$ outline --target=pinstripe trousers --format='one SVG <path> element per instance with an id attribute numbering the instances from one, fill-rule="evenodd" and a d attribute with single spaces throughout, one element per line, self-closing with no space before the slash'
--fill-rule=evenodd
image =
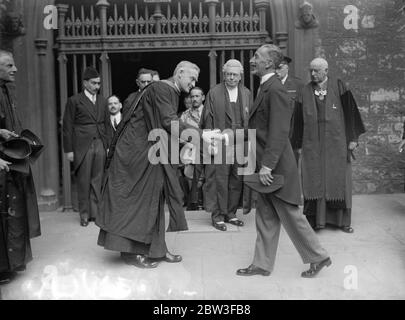
<path id="1" fill-rule="evenodd" d="M 322 247 L 315 233 L 308 222 L 306 218 L 298 207 L 287 203 L 271 194 L 259 194 L 256 213 L 256 222 L 257 236 L 253 261 L 253 265 L 269 271 L 273 271 L 277 250 L 279 239 L 281 224 L 283 225 L 287 233 L 305 264 L 310 263 L 316 263 L 326 259 L 329 255 L 326 250 Z"/>

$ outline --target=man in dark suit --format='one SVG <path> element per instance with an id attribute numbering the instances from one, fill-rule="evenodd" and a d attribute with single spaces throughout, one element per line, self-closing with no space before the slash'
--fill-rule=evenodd
<path id="1" fill-rule="evenodd" d="M 108 112 L 109 110 L 109 117 L 107 118 L 106 129 L 107 145 L 108 147 L 111 142 L 115 132 L 116 131 L 118 126 L 121 121 L 122 117 L 121 111 L 122 107 L 122 103 L 121 103 L 119 98 L 115 95 L 111 95 L 111 96 L 107 98 Z"/>
<path id="2" fill-rule="evenodd" d="M 69 98 L 67 102 L 63 119 L 63 140 L 64 150 L 67 155 L 69 161 L 73 162 L 74 171 L 77 177 L 78 187 L 78 197 L 81 226 L 87 226 L 89 222 L 95 219 L 97 212 L 97 207 L 100 196 L 100 191 L 106 153 L 107 143 L 105 135 L 105 125 L 108 114 L 105 98 L 98 94 L 100 86 L 100 77 L 97 71 L 92 68 L 87 68 L 83 74 L 83 83 L 84 91 Z"/>
<path id="3" fill-rule="evenodd" d="M 310 263 L 310 269 L 302 273 L 301 277 L 313 277 L 325 266 L 331 265 L 331 261 L 327 252 L 323 249 L 310 225 L 299 209 L 300 197 L 300 189 L 298 177 L 298 172 L 289 138 L 292 109 L 287 93 L 280 81 L 275 75 L 275 71 L 284 56 L 276 45 L 263 45 L 255 53 L 250 62 L 252 73 L 259 77 L 261 81 L 259 92 L 250 113 L 249 120 L 249 129 L 256 129 L 256 141 L 250 141 L 256 144 L 256 159 L 260 180 L 265 185 L 270 185 L 273 181 L 273 174 L 278 174 L 284 177 L 284 186 L 273 193 L 265 194 L 259 193 L 256 214 L 256 220 L 257 236 L 253 261 L 249 267 L 237 270 L 237 275 L 244 276 L 259 275 L 268 276 L 273 270 L 279 238 L 281 224 L 283 225 L 304 263 Z"/>
<path id="4" fill-rule="evenodd" d="M 288 94 L 291 105 L 294 107 L 297 95 L 303 87 L 305 83 L 301 79 L 296 77 L 289 74 L 289 65 L 292 61 L 292 59 L 285 55 L 282 61 L 276 71 L 278 77 L 286 89 Z M 294 149 L 294 155 L 296 159 L 297 165 L 299 158 L 299 151 L 296 149 Z M 293 121 L 292 119 L 290 134 L 290 139 L 292 135 L 292 125 Z"/>

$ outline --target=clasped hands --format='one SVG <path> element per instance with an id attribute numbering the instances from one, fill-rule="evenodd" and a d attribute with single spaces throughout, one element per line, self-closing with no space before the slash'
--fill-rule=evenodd
<path id="1" fill-rule="evenodd" d="M 212 143 L 214 141 L 219 141 L 226 140 L 227 135 L 222 133 L 221 133 L 220 129 L 214 129 L 212 130 L 204 130 L 202 136 L 203 140 L 208 143 Z"/>
<path id="2" fill-rule="evenodd" d="M 203 131 L 202 137 L 205 142 L 209 143 L 208 150 L 209 154 L 212 155 L 216 155 L 218 152 L 218 142 L 225 140 L 225 144 L 228 145 L 229 139 L 228 135 L 223 133 L 221 133 L 219 129 L 214 129 L 207 131 Z"/>

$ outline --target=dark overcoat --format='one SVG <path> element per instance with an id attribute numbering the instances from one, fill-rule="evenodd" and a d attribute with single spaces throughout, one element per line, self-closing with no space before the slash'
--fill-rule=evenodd
<path id="1" fill-rule="evenodd" d="M 105 130 L 105 124 L 109 116 L 106 99 L 102 95 L 97 95 L 96 101 L 95 105 L 88 99 L 84 92 L 82 92 L 69 98 L 66 105 L 63 120 L 63 144 L 65 153 L 74 152 L 74 170 L 76 171 L 82 162 L 94 138 L 101 139 L 106 150 L 108 143 Z"/>
<path id="2" fill-rule="evenodd" d="M 289 138 L 290 122 L 293 110 L 292 106 L 288 101 L 288 95 L 286 90 L 278 78 L 274 75 L 263 84 L 259 93 L 254 102 L 249 119 L 249 129 L 256 129 L 256 153 L 257 171 L 259 171 L 262 165 L 267 167 L 273 169 L 272 173 L 284 176 L 284 186 L 273 194 L 275 196 L 286 202 L 295 205 L 299 205 L 301 193 L 298 176 L 298 170 Z"/>

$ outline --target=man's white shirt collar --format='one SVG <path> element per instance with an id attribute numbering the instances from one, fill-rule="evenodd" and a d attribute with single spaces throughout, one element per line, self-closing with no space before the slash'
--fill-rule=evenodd
<path id="1" fill-rule="evenodd" d="M 96 101 L 96 95 L 92 95 L 91 93 L 86 90 L 88 89 L 85 89 L 84 92 L 86 96 L 91 102 L 95 103 Z"/>
<path id="2" fill-rule="evenodd" d="M 260 85 L 261 85 L 269 79 L 274 75 L 275 75 L 274 71 L 273 73 L 269 73 L 262 76 L 261 78 Z"/>
<path id="3" fill-rule="evenodd" d="M 121 120 L 122 116 L 121 112 L 119 112 L 115 115 L 110 115 L 111 122 L 112 124 L 114 123 L 114 119 L 116 119 L 117 124 L 119 124 Z"/>
<path id="4" fill-rule="evenodd" d="M 281 81 L 283 85 L 284 85 L 288 77 L 288 73 Z"/>
<path id="5" fill-rule="evenodd" d="M 237 86 L 233 88 L 230 88 L 225 85 L 226 88 L 229 94 L 230 102 L 237 102 L 238 94 L 238 88 Z"/>

